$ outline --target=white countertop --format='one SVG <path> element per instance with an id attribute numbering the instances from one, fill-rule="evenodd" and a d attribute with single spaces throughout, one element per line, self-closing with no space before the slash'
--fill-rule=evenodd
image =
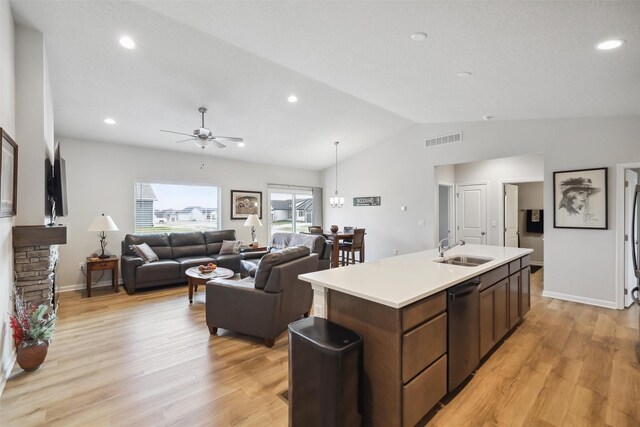
<path id="1" fill-rule="evenodd" d="M 529 249 L 467 244 L 453 248 L 445 253 L 445 257 L 456 255 L 467 255 L 493 258 L 493 260 L 476 267 L 459 266 L 434 262 L 437 257 L 437 250 L 434 249 L 337 268 L 299 275 L 299 278 L 312 284 L 338 291 L 395 308 L 400 308 L 443 290 L 533 252 Z"/>

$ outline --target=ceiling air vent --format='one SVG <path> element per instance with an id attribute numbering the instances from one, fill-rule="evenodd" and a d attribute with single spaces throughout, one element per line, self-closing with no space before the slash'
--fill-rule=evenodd
<path id="1" fill-rule="evenodd" d="M 425 140 L 425 148 L 442 145 L 450 143 L 454 143 L 462 141 L 462 132 L 457 132 L 451 134 Z"/>

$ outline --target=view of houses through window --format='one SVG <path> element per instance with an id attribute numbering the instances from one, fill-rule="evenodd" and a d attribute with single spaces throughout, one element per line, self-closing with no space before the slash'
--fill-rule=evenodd
<path id="1" fill-rule="evenodd" d="M 221 228 L 220 205 L 220 188 L 216 186 L 183 185 L 159 183 L 135 182 L 135 233 L 149 233 L 216 230 Z"/>
<path id="2" fill-rule="evenodd" d="M 286 191 L 270 191 L 270 233 L 281 232 L 294 232 L 299 233 L 308 231 L 313 219 L 313 199 L 311 191 L 298 191 L 292 192 Z"/>

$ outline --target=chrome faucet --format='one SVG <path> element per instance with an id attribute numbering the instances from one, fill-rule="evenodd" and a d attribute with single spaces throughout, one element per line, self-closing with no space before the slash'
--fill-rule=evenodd
<path id="1" fill-rule="evenodd" d="M 465 241 L 464 240 L 460 240 L 451 246 L 443 246 L 443 242 L 449 240 L 449 238 L 445 238 L 445 239 L 440 240 L 438 247 L 438 254 L 439 258 L 444 258 L 444 253 L 449 250 L 459 245 L 461 246 L 465 245 Z"/>

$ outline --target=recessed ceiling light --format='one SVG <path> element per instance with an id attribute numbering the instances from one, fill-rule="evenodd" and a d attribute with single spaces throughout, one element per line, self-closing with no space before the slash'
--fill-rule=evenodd
<path id="1" fill-rule="evenodd" d="M 246 144 L 243 142 L 239 142 L 237 145 L 237 146 L 243 148 L 241 147 L 245 147 Z"/>
<path id="2" fill-rule="evenodd" d="M 608 40 L 597 44 L 595 48 L 602 50 L 608 50 L 617 48 L 621 46 L 626 43 L 626 41 L 621 39 L 611 39 L 613 40 Z"/>
<path id="3" fill-rule="evenodd" d="M 104 123 L 111 125 L 117 124 L 116 123 L 116 121 L 112 118 L 105 118 L 104 121 Z"/>
<path id="4" fill-rule="evenodd" d="M 295 95 L 290 95 L 287 99 L 288 102 L 291 103 L 296 103 L 298 101 L 298 97 Z"/>
<path id="5" fill-rule="evenodd" d="M 120 44 L 127 49 L 134 49 L 136 46 L 136 44 L 131 37 L 127 36 L 122 36 L 119 40 Z"/>
<path id="6" fill-rule="evenodd" d="M 427 39 L 427 34 L 423 32 L 418 32 L 411 34 L 411 39 L 415 41 L 423 41 Z"/>
<path id="7" fill-rule="evenodd" d="M 469 72 L 463 71 L 465 72 L 461 72 L 457 73 L 457 76 L 460 77 L 465 78 L 471 76 L 472 74 L 473 73 Z"/>
<path id="8" fill-rule="evenodd" d="M 488 121 L 493 119 L 495 117 L 491 115 L 486 115 L 482 117 L 484 119 L 482 120 Z"/>

